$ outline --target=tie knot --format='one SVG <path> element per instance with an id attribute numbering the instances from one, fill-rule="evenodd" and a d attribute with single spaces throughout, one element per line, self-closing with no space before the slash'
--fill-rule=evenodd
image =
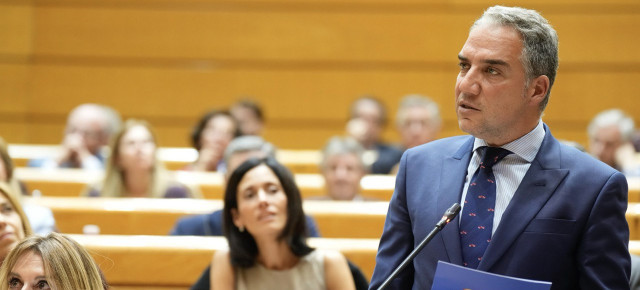
<path id="1" fill-rule="evenodd" d="M 506 156 L 512 153 L 512 152 L 506 149 L 498 147 L 487 147 L 486 146 L 484 155 L 481 163 L 484 167 L 488 167 L 490 168 L 493 166 Z"/>

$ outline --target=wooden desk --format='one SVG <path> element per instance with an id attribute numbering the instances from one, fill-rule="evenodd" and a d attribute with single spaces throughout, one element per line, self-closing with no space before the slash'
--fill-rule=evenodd
<path id="1" fill-rule="evenodd" d="M 41 197 L 37 198 L 25 198 L 25 202 L 33 203 L 50 208 L 53 212 L 58 229 L 64 233 L 83 234 L 83 226 L 90 224 L 99 226 L 101 234 L 138 235 L 167 235 L 180 217 L 197 214 L 206 214 L 222 208 L 224 203 L 220 200 L 180 199 L 108 198 L 54 197 Z M 377 238 L 381 236 L 388 206 L 388 202 L 344 202 L 322 201 L 305 201 L 303 205 L 305 213 L 314 217 L 322 237 L 333 238 Z"/>
<path id="2" fill-rule="evenodd" d="M 626 214 L 626 218 L 628 223 L 630 234 L 630 240 L 640 240 L 640 203 L 629 203 Z"/>
<path id="3" fill-rule="evenodd" d="M 277 151 L 276 158 L 294 173 L 319 173 L 319 165 L 321 158 L 321 153 L 317 150 L 289 150 L 281 149 Z M 9 154 L 14 162 L 16 167 L 26 167 L 30 159 L 46 158 L 58 155 L 59 145 L 40 145 L 18 144 L 11 144 L 8 146 Z M 158 157 L 165 165 L 170 170 L 180 170 L 197 159 L 197 152 L 194 148 L 180 147 L 163 147 L 158 149 Z"/>
<path id="4" fill-rule="evenodd" d="M 88 184 L 93 184 L 102 178 L 102 172 L 74 169 L 54 169 L 48 170 L 36 168 L 22 168 L 15 168 L 15 177 L 24 182 L 30 191 L 37 190 L 44 196 L 79 196 Z M 196 172 L 174 171 L 173 174 L 177 180 L 193 188 L 198 188 L 205 199 L 223 199 L 224 179 L 222 174 L 216 173 Z M 361 185 L 363 195 L 385 201 L 390 200 L 395 186 L 395 177 L 388 175 L 369 175 L 362 178 Z M 318 196 L 325 194 L 325 182 L 320 174 L 296 174 L 295 178 L 303 197 Z"/>
<path id="5" fill-rule="evenodd" d="M 229 248 L 226 241 L 223 237 L 161 236 L 69 235 L 88 249 L 105 274 L 107 281 L 118 289 L 141 289 L 145 287 L 156 289 L 186 289 L 194 283 L 203 271 L 210 263 L 213 253 L 217 250 Z M 375 239 L 317 239 L 309 239 L 310 246 L 322 249 L 328 249 L 340 251 L 351 261 L 360 267 L 365 276 L 370 280 L 375 264 L 375 258 L 379 241 Z"/>
<path id="6" fill-rule="evenodd" d="M 631 203 L 635 203 L 640 202 L 640 177 L 630 177 L 632 178 L 627 178 L 629 188 L 628 197 L 628 202 Z"/>
<path id="7" fill-rule="evenodd" d="M 103 234 L 129 234 L 166 235 L 180 217 L 188 215 L 209 213 L 222 207 L 222 200 L 175 199 L 99 198 L 58 197 L 42 197 L 38 198 L 26 198 L 26 202 L 31 202 L 51 208 L 57 221 L 59 230 L 66 233 L 82 233 L 83 226 L 87 224 L 94 224 L 99 226 Z M 323 237 L 348 238 L 379 238 L 382 232 L 388 206 L 388 202 L 340 202 L 308 200 L 304 202 L 304 208 L 306 213 L 313 216 Z M 626 215 L 632 240 L 640 240 L 640 203 L 629 203 Z"/>

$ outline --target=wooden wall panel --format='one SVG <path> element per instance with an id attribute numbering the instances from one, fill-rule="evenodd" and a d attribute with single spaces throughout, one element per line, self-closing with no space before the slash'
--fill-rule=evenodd
<path id="1" fill-rule="evenodd" d="M 41 7 L 37 9 L 36 55 L 72 55 L 92 57 L 120 57 L 150 59 L 169 58 L 203 59 L 286 61 L 352 61 L 375 60 L 383 61 L 430 60 L 441 60 L 443 56 L 455 53 L 465 38 L 464 34 L 473 15 L 439 14 L 402 14 L 331 12 L 320 13 L 313 11 L 275 11 L 161 10 Z M 436 29 L 447 25 L 447 30 Z"/>
<path id="2" fill-rule="evenodd" d="M 22 56 L 29 54 L 31 50 L 32 30 L 32 7 L 28 5 L 28 1 L 24 1 L 23 5 L 11 5 L 7 3 L 0 4 L 0 55 L 6 61 L 9 56 L 13 57 Z"/>
<path id="3" fill-rule="evenodd" d="M 33 134 L 32 142 L 46 142 L 46 138 L 57 135 L 63 129 L 51 129 L 51 122 L 63 124 L 66 112 L 79 103 L 86 101 L 104 103 L 118 108 L 125 117 L 134 117 L 147 119 L 158 128 L 161 144 L 165 146 L 188 146 L 188 132 L 200 114 L 209 108 L 229 106 L 240 95 L 251 95 L 264 104 L 269 121 L 265 136 L 281 148 L 319 148 L 329 136 L 342 133 L 350 102 L 363 93 L 374 93 L 386 102 L 393 118 L 400 96 L 416 92 L 429 95 L 440 103 L 446 126 L 442 136 L 459 135 L 453 103 L 453 90 L 456 72 L 453 62 L 451 69 L 430 71 L 353 70 L 349 71 L 313 70 L 299 71 L 293 70 L 222 69 L 206 72 L 179 68 L 133 67 L 91 67 L 51 64 L 34 66 L 33 92 L 39 99 L 29 106 L 32 114 L 50 117 L 34 120 L 34 130 L 46 130 Z M 640 107 L 634 106 L 636 100 L 630 97 L 636 92 L 640 72 L 581 71 L 568 65 L 560 70 L 544 120 L 554 124 L 554 129 L 575 134 L 560 137 L 585 143 L 584 129 L 590 118 L 603 109 L 620 106 L 635 116 L 640 116 Z M 388 140 L 398 140 L 391 122 L 385 134 Z"/>
<path id="4" fill-rule="evenodd" d="M 165 58 L 230 60 L 247 62 L 258 61 L 414 61 L 419 63 L 450 61 L 450 56 L 458 52 L 465 39 L 469 25 L 479 15 L 479 11 L 468 12 L 448 11 L 413 13 L 366 13 L 346 11 L 329 12 L 303 11 L 258 11 L 182 10 L 124 9 L 39 7 L 36 12 L 35 54 L 40 55 L 57 56 L 137 58 L 150 61 Z M 636 36 L 635 27 L 640 27 L 640 18 L 634 13 L 574 15 L 550 10 L 548 18 L 557 29 L 562 43 L 561 59 L 571 62 L 621 63 L 640 60 L 634 46 L 640 42 Z M 619 39 L 625 39 L 625 45 L 620 45 Z"/>
<path id="5" fill-rule="evenodd" d="M 469 25 L 490 3 L 485 0 L 462 1 L 444 0 L 364 0 L 330 1 L 308 0 L 285 2 L 274 0 L 251 0 L 240 2 L 217 0 L 100 0 L 92 1 L 61 0 L 29 2 L 10 1 L 0 6 L 0 37 L 11 41 L 0 43 L 0 76 L 10 77 L 0 81 L 0 98 L 13 101 L 0 117 L 0 128 L 12 143 L 58 143 L 67 112 L 81 102 L 97 102 L 113 106 L 125 116 L 148 119 L 159 130 L 161 146 L 188 146 L 188 131 L 200 114 L 210 108 L 228 106 L 239 96 L 253 96 L 265 106 L 269 122 L 265 136 L 281 148 L 318 149 L 330 135 L 342 133 L 349 103 L 362 94 L 373 93 L 387 103 L 392 120 L 400 97 L 409 93 L 426 93 L 440 103 L 445 121 L 443 136 L 459 134 L 453 106 L 453 88 L 457 71 L 455 56 L 464 42 Z M 605 108 L 622 107 L 638 119 L 640 114 L 633 97 L 639 88 L 640 58 L 635 49 L 640 45 L 635 28 L 640 26 L 640 3 L 633 0 L 595 1 L 561 0 L 509 1 L 503 4 L 537 8 L 550 20 L 560 35 L 560 70 L 550 106 L 544 117 L 560 138 L 586 142 L 585 127 L 591 117 Z M 384 134 L 387 140 L 398 140 L 391 123 Z"/>

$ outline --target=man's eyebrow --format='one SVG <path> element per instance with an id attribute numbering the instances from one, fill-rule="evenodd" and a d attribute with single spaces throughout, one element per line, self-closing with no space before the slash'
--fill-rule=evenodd
<path id="1" fill-rule="evenodd" d="M 489 59 L 484 61 L 486 63 L 494 65 L 499 65 L 509 67 L 509 64 L 506 62 L 502 60 L 499 60 Z"/>
<path id="2" fill-rule="evenodd" d="M 506 61 L 495 59 L 489 59 L 482 61 L 485 63 L 493 65 L 497 65 L 509 67 L 509 65 Z M 468 62 L 469 60 L 468 58 L 464 56 L 459 54 L 457 58 L 461 61 Z"/>

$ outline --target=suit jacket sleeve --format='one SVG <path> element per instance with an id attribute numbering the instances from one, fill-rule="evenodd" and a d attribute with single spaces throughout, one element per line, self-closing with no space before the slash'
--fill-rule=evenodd
<path id="1" fill-rule="evenodd" d="M 628 289 L 630 272 L 630 256 L 628 251 L 629 231 L 625 216 L 627 205 L 627 195 L 628 191 L 626 179 L 621 173 L 616 172 L 606 182 L 596 200 L 583 233 L 583 237 L 578 248 L 578 263 L 581 267 L 580 286 L 584 289 Z"/>
<path id="2" fill-rule="evenodd" d="M 406 195 L 405 186 L 407 154 L 405 153 L 401 159 L 399 171 L 396 178 L 395 190 L 392 198 L 390 202 L 383 232 L 376 257 L 376 264 L 370 286 L 370 289 L 377 289 L 384 281 L 411 251 L 413 249 L 414 239 L 412 232 L 412 226 L 406 203 Z M 413 266 L 409 264 L 390 285 L 389 289 L 412 289 L 414 271 Z"/>

